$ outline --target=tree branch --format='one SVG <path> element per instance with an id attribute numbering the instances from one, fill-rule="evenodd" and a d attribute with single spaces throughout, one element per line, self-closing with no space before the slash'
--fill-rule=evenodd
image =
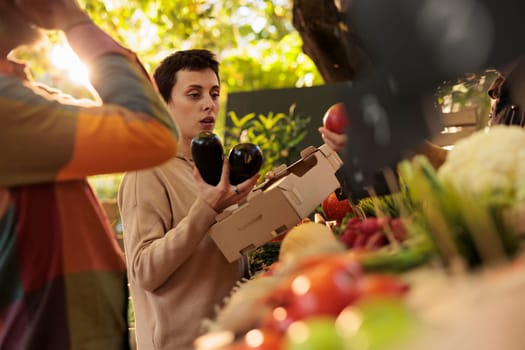
<path id="1" fill-rule="evenodd" d="M 343 14 L 339 12 L 334 0 L 293 0 L 293 24 L 303 40 L 303 50 L 314 62 L 326 83 L 352 80 L 364 67 L 368 61 L 364 48 L 354 31 L 348 28 L 343 18 Z"/>

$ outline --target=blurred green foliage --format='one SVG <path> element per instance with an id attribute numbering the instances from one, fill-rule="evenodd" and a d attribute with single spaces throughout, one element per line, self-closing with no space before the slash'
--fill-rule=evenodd
<path id="1" fill-rule="evenodd" d="M 97 24 L 124 45 L 136 52 L 147 70 L 151 72 L 161 59 L 173 51 L 198 47 L 209 49 L 216 53 L 221 62 L 221 73 L 222 87 L 221 105 L 225 105 L 228 92 L 255 90 L 269 88 L 300 87 L 318 85 L 323 83 L 315 65 L 301 50 L 302 40 L 291 24 L 291 3 L 286 0 L 220 0 L 79 0 L 80 5 L 86 10 Z M 79 98 L 92 97 L 90 89 L 73 82 L 67 77 L 69 72 L 52 61 L 51 53 L 56 46 L 65 45 L 65 39 L 61 33 L 51 31 L 39 46 L 19 49 L 14 53 L 14 57 L 30 62 L 29 68 L 35 79 Z M 121 174 L 96 176 L 89 180 L 102 200 L 115 198 Z M 217 129 L 220 134 L 224 133 L 225 112 L 219 115 Z M 267 159 L 275 159 L 276 150 L 271 150 Z M 270 117 L 270 122 L 275 118 L 282 120 L 282 115 Z"/>
<path id="2" fill-rule="evenodd" d="M 292 3 L 287 0 L 79 0 L 80 5 L 84 7 L 96 23 L 124 45 L 136 52 L 147 70 L 151 72 L 161 59 L 175 50 L 194 48 L 207 48 L 216 53 L 221 62 L 221 72 L 222 88 L 221 105 L 225 105 L 228 92 L 320 85 L 324 83 L 313 62 L 302 50 L 302 41 L 292 24 Z M 30 62 L 30 71 L 35 79 L 79 98 L 92 96 L 90 89 L 71 81 L 66 70 L 51 59 L 51 53 L 54 47 L 65 44 L 63 34 L 51 31 L 44 42 L 37 47 L 17 49 L 14 53 L 15 57 Z M 487 71 L 462 77 L 456 81 L 445 82 L 437 88 L 436 101 L 445 110 L 455 110 L 475 105 L 481 118 L 480 126 L 487 120 L 489 105 L 486 89 L 495 76 L 494 72 Z M 265 152 L 267 158 L 265 171 L 280 162 L 289 163 L 299 157 L 293 148 L 300 134 L 290 136 L 283 125 L 284 114 L 274 114 L 261 117 L 253 115 L 249 124 L 258 129 L 250 134 L 251 142 L 266 146 L 261 140 L 265 137 L 271 144 Z M 116 189 L 121 175 L 106 175 L 92 182 L 101 198 L 110 198 L 116 195 Z M 226 116 L 223 107 L 216 127 L 219 134 L 228 133 L 227 137 L 240 140 L 239 125 L 234 123 L 234 130 L 227 130 L 223 124 L 228 119 L 240 121 L 239 116 Z M 286 141 L 272 143 L 269 128 L 276 120 L 280 120 L 272 131 L 281 136 L 287 136 Z M 289 119 L 289 123 L 303 123 L 297 115 L 296 121 Z M 282 148 L 278 150 L 274 149 L 277 145 Z M 243 116 L 243 122 L 249 123 Z"/>
<path id="3" fill-rule="evenodd" d="M 307 128 L 311 118 L 310 116 L 302 115 L 295 112 L 295 104 L 290 106 L 288 113 L 277 113 L 269 112 L 267 115 L 261 114 L 250 113 L 244 116 L 240 117 L 233 111 L 229 112 L 227 125 L 232 124 L 225 131 L 224 141 L 225 149 L 229 150 L 236 144 L 242 142 L 249 142 L 257 145 L 261 148 L 264 157 L 264 161 L 260 171 L 261 179 L 264 180 L 264 175 L 273 168 L 281 164 L 289 165 L 300 158 L 300 152 L 299 145 L 308 132 Z"/>
<path id="4" fill-rule="evenodd" d="M 436 100 L 438 105 L 442 108 L 444 112 L 454 112 L 469 107 L 476 108 L 479 119 L 478 127 L 482 128 L 487 125 L 490 111 L 490 99 L 487 93 L 489 87 L 496 78 L 498 74 L 495 70 L 490 69 L 480 72 L 467 74 L 455 80 L 443 82 L 436 90 Z"/>
<path id="5" fill-rule="evenodd" d="M 118 190 L 119 185 L 122 178 L 123 174 L 119 173 L 117 174 L 107 174 L 103 175 L 91 176 L 88 180 L 90 184 L 94 189 L 98 198 L 103 201 L 113 200 L 117 198 Z"/>
<path id="6" fill-rule="evenodd" d="M 291 2 L 282 0 L 226 0 L 222 1 L 210 0 L 78 0 L 97 24 L 124 45 L 136 52 L 147 70 L 151 72 L 161 59 L 175 50 L 194 48 L 206 48 L 216 53 L 221 62 L 221 78 L 229 91 L 246 91 L 265 88 L 298 87 L 317 85 L 324 83 L 311 59 L 301 51 L 302 40 L 291 24 Z M 23 48 L 14 53 L 17 57 L 31 60 L 31 72 L 37 80 L 56 85 L 56 87 L 74 95 L 81 94 L 83 98 L 88 92 L 80 86 L 73 86 L 65 79 L 63 70 L 53 65 L 49 59 L 49 54 L 54 45 L 65 43 L 64 36 L 56 32 L 49 32 L 48 40 L 37 48 Z"/>

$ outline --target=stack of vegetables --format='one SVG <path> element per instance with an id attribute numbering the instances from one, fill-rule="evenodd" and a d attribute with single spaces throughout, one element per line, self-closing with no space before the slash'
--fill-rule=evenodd
<path id="1" fill-rule="evenodd" d="M 502 262 L 514 258 L 518 251 L 519 235 L 524 226 L 520 221 L 525 202 L 525 152 L 522 148 L 525 144 L 525 131 L 518 127 L 496 126 L 486 132 L 480 131 L 465 139 L 459 141 L 449 154 L 445 163 L 437 173 L 423 157 L 416 157 L 412 162 L 404 161 L 399 166 L 399 172 L 409 191 L 413 202 L 418 209 L 413 214 L 425 232 L 429 233 L 445 264 L 450 265 L 463 265 L 467 268 L 475 268 L 484 265 Z"/>
<path id="2" fill-rule="evenodd" d="M 525 198 L 525 146 L 525 130 L 515 127 L 494 127 L 489 132 L 481 131 L 457 143 L 442 168 L 437 172 L 423 156 L 401 162 L 398 166 L 400 192 L 394 195 L 365 199 L 336 219 L 325 209 L 326 222 L 304 222 L 290 230 L 279 245 L 278 260 L 263 272 L 240 284 L 218 310 L 217 317 L 206 324 L 208 332 L 196 341 L 197 350 L 238 350 L 242 349 L 303 350 L 315 349 L 338 350 L 381 350 L 397 348 L 406 349 L 429 324 L 421 317 L 421 305 L 417 308 L 407 302 L 419 287 L 417 281 L 411 278 L 413 272 L 425 269 L 447 271 L 446 276 L 469 276 L 517 258 L 520 251 L 519 236 L 525 225 L 521 221 Z M 449 288 L 445 281 L 443 290 Z M 442 332 L 439 337 L 448 336 Z"/>
<path id="3" fill-rule="evenodd" d="M 269 270 L 244 283 L 240 284 L 220 311 L 216 319 L 208 324 L 209 333 L 198 340 L 198 349 L 227 349 L 231 350 L 250 349 L 350 349 L 363 342 L 373 346 L 381 346 L 404 341 L 414 329 L 415 321 L 414 315 L 404 306 L 403 299 L 410 287 L 401 277 L 380 273 L 366 273 L 357 256 L 347 250 L 326 225 L 313 222 L 305 222 L 291 229 L 282 241 L 279 259 Z M 390 320 L 385 320 L 380 310 L 389 310 Z M 395 319 L 397 326 L 393 328 L 390 323 Z"/>

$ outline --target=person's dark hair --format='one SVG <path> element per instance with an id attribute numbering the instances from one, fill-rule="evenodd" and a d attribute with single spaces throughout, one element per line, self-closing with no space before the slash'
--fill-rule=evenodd
<path id="1" fill-rule="evenodd" d="M 511 66 L 506 68 L 503 72 L 499 74 L 488 90 L 488 94 L 493 100 L 489 122 L 490 126 L 499 124 L 508 125 L 512 125 L 525 126 L 525 97 L 524 86 L 523 82 L 525 78 L 525 60 L 521 58 L 513 62 Z"/>
<path id="2" fill-rule="evenodd" d="M 176 83 L 176 73 L 181 70 L 200 71 L 207 69 L 212 69 L 216 75 L 219 81 L 219 63 L 215 55 L 211 51 L 204 49 L 193 49 L 189 50 L 177 51 L 163 59 L 159 66 L 155 70 L 153 75 L 155 82 L 162 97 L 166 103 L 169 101 L 173 87 Z"/>

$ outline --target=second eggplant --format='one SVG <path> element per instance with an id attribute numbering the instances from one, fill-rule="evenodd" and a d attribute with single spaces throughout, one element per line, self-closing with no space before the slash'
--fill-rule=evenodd
<path id="1" fill-rule="evenodd" d="M 259 146 L 251 143 L 239 143 L 230 149 L 228 157 L 230 172 L 230 182 L 232 185 L 236 185 L 254 176 L 261 168 L 263 161 L 263 154 Z"/>

